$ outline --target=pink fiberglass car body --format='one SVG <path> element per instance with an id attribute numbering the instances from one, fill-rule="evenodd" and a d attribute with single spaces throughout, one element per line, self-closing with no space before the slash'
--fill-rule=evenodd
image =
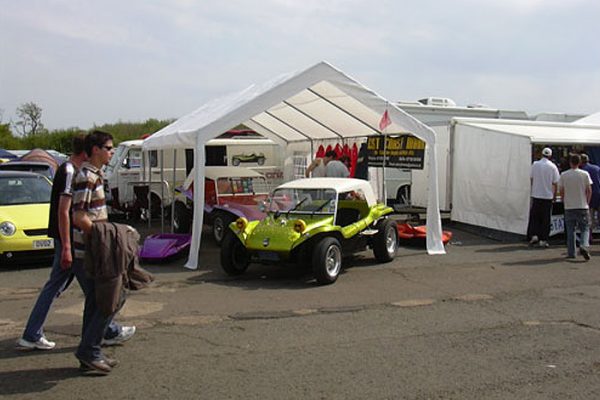
<path id="1" fill-rule="evenodd" d="M 205 167 L 205 200 L 204 209 L 206 220 L 211 225 L 215 241 L 220 245 L 224 233 L 229 224 L 239 217 L 244 217 L 250 221 L 263 219 L 266 214 L 261 209 L 261 204 L 267 199 L 269 191 L 268 183 L 263 175 L 250 169 L 241 167 Z M 180 189 L 181 194 L 176 197 L 174 219 L 176 233 L 186 233 L 190 231 L 193 214 L 193 170 Z"/>

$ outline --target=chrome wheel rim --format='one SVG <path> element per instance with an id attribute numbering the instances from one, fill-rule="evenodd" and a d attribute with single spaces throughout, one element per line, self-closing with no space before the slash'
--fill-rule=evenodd
<path id="1" fill-rule="evenodd" d="M 393 255 L 395 251 L 396 247 L 396 237 L 395 233 L 393 229 L 388 229 L 385 239 L 386 251 L 387 249 L 388 254 Z"/>
<path id="2" fill-rule="evenodd" d="M 325 260 L 325 266 L 328 276 L 334 277 L 338 275 L 341 267 L 341 252 L 339 246 L 331 245 L 327 250 Z"/>

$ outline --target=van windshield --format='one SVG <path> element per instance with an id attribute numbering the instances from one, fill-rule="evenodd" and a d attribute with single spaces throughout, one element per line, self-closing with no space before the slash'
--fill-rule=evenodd
<path id="1" fill-rule="evenodd" d="M 123 153 L 126 149 L 126 146 L 118 146 L 115 151 L 108 165 L 107 166 L 107 172 L 112 173 L 120 161 L 121 158 Z"/>

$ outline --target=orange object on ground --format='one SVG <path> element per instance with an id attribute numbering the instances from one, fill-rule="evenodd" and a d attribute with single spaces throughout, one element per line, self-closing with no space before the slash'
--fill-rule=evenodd
<path id="1" fill-rule="evenodd" d="M 426 225 L 417 226 L 413 226 L 407 223 L 397 223 L 397 227 L 398 237 L 399 241 L 419 242 L 423 241 L 424 242 L 426 238 Z M 442 231 L 442 240 L 445 245 L 452 237 L 452 232 L 448 231 Z"/>

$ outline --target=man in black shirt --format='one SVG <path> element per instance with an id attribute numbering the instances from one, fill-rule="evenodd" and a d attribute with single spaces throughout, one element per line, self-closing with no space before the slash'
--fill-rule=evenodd
<path id="1" fill-rule="evenodd" d="M 43 326 L 53 301 L 57 297 L 64 291 L 70 282 L 73 274 L 71 267 L 73 260 L 71 244 L 72 232 L 71 214 L 70 212 L 73 189 L 72 185 L 77 169 L 87 158 L 84 146 L 85 134 L 73 136 L 73 153 L 69 160 L 61 165 L 56 172 L 53 183 L 49 215 L 48 235 L 54 239 L 55 252 L 50 277 L 42 289 L 29 317 L 24 333 L 17 343 L 18 348 L 27 349 L 52 350 L 56 344 L 46 338 L 43 331 Z M 129 339 L 135 332 L 135 327 L 120 326 L 113 321 L 105 334 L 105 343 L 110 345 L 119 343 Z M 84 293 L 88 291 L 85 277 L 75 274 L 78 281 Z"/>

